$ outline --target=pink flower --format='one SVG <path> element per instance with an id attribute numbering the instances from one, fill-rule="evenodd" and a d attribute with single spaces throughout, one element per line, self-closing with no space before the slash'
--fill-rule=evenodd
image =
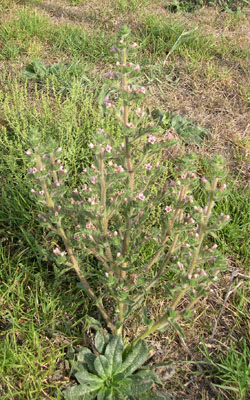
<path id="1" fill-rule="evenodd" d="M 73 191 L 73 193 L 78 194 L 79 193 L 77 188 L 76 187 Z"/>
<path id="2" fill-rule="evenodd" d="M 87 188 L 87 184 L 83 184 L 85 185 L 82 185 L 82 190 L 85 191 L 86 191 L 88 187 Z"/>
<path id="3" fill-rule="evenodd" d="M 131 129 L 135 127 L 134 126 L 133 123 L 127 123 L 126 126 Z"/>
<path id="4" fill-rule="evenodd" d="M 225 190 L 227 186 L 225 185 L 227 184 L 223 184 L 219 189 L 219 191 L 221 191 Z"/>
<path id="5" fill-rule="evenodd" d="M 33 194 L 37 192 L 33 189 L 31 189 L 31 193 L 33 193 Z"/>
<path id="6" fill-rule="evenodd" d="M 148 163 L 148 165 L 147 163 L 145 167 L 147 170 L 151 170 L 152 169 L 152 165 Z"/>
<path id="7" fill-rule="evenodd" d="M 134 69 L 136 72 L 140 70 L 140 68 L 139 64 L 136 64 L 136 67 L 135 65 Z"/>
<path id="8" fill-rule="evenodd" d="M 109 145 L 107 145 L 105 150 L 110 153 L 112 149 L 113 148 Z"/>
<path id="9" fill-rule="evenodd" d="M 131 48 L 133 48 L 137 47 L 137 43 L 135 42 L 134 41 L 131 45 Z"/>
<path id="10" fill-rule="evenodd" d="M 184 269 L 184 265 L 180 262 L 178 260 L 177 264 L 181 271 L 185 270 Z"/>
<path id="11" fill-rule="evenodd" d="M 142 87 L 139 89 L 139 93 L 141 93 L 145 94 L 146 92 L 146 88 L 144 87 Z"/>
<path id="12" fill-rule="evenodd" d="M 90 143 L 89 146 L 89 148 L 93 149 L 95 147 L 93 143 Z"/>
<path id="13" fill-rule="evenodd" d="M 58 159 L 54 162 L 58 165 L 62 162 L 60 161 L 62 160 Z"/>
<path id="14" fill-rule="evenodd" d="M 39 193 L 42 197 L 44 194 L 44 190 L 40 190 L 42 191 L 39 191 Z"/>
<path id="15" fill-rule="evenodd" d="M 171 206 L 167 206 L 166 205 L 165 210 L 167 213 L 171 212 L 172 209 Z"/>
<path id="16" fill-rule="evenodd" d="M 29 156 L 33 155 L 32 154 L 32 152 L 29 148 L 25 153 Z"/>
<path id="17" fill-rule="evenodd" d="M 114 165 L 112 160 L 111 159 L 108 163 L 109 166 L 112 167 Z"/>
<path id="18" fill-rule="evenodd" d="M 116 255 L 117 259 L 118 258 L 122 255 L 121 254 L 119 251 Z"/>
<path id="19" fill-rule="evenodd" d="M 55 187 L 59 187 L 60 185 L 60 184 L 57 180 L 55 183 Z"/>
<path id="20" fill-rule="evenodd" d="M 61 207 L 59 204 L 57 208 L 58 210 L 59 211 L 60 211 L 62 207 Z"/>
<path id="21" fill-rule="evenodd" d="M 110 51 L 111 52 L 117 52 L 117 48 L 115 46 L 111 46 Z"/>
<path id="22" fill-rule="evenodd" d="M 132 274 L 131 279 L 132 277 L 132 282 L 135 283 L 136 283 L 138 275 L 139 274 Z"/>
<path id="23" fill-rule="evenodd" d="M 104 129 L 100 128 L 98 128 L 97 132 L 101 134 L 104 134 L 105 133 Z"/>
<path id="24" fill-rule="evenodd" d="M 117 167 L 117 172 L 120 173 L 124 171 L 124 168 L 120 165 L 118 166 Z"/>
<path id="25" fill-rule="evenodd" d="M 148 143 L 154 144 L 156 140 L 156 137 L 154 136 L 149 136 L 148 141 Z"/>
<path id="26" fill-rule="evenodd" d="M 57 148 L 56 152 L 61 152 L 62 150 L 62 148 L 60 147 L 58 148 Z"/>
<path id="27" fill-rule="evenodd" d="M 53 253 L 56 255 L 61 255 L 61 252 L 58 247 L 57 247 L 53 249 Z"/>
<path id="28" fill-rule="evenodd" d="M 72 205 L 75 204 L 75 200 L 72 198 L 70 198 L 70 202 Z"/>
<path id="29" fill-rule="evenodd" d="M 120 67 L 121 65 L 119 61 L 117 61 L 116 64 L 117 67 Z"/>
<path id="30" fill-rule="evenodd" d="M 56 255 L 64 257 L 66 254 L 65 250 L 64 252 L 62 252 L 60 251 L 58 247 L 57 247 L 53 249 L 53 253 Z"/>
<path id="31" fill-rule="evenodd" d="M 91 175 L 90 180 L 92 184 L 96 184 L 96 179 L 93 175 L 92 177 Z"/>
<path id="32" fill-rule="evenodd" d="M 143 193 L 139 193 L 138 198 L 138 199 L 143 200 L 145 199 L 145 197 Z"/>
<path id="33" fill-rule="evenodd" d="M 208 183 L 208 181 L 204 175 L 201 179 L 204 183 Z"/>
<path id="34" fill-rule="evenodd" d="M 62 167 L 64 166 L 60 166 L 58 171 L 63 174 L 66 174 L 67 172 L 67 170 Z"/>
<path id="35" fill-rule="evenodd" d="M 153 127 L 155 124 L 152 120 L 149 124 L 149 127 Z"/>

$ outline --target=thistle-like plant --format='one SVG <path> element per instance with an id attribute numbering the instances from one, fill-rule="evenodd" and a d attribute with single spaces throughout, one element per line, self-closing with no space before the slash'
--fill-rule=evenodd
<path id="1" fill-rule="evenodd" d="M 207 295 L 210 283 L 215 279 L 223 263 L 215 245 L 204 245 L 204 239 L 206 235 L 221 228 L 227 223 L 229 216 L 211 214 L 216 200 L 224 194 L 225 162 L 217 155 L 211 162 L 211 182 L 204 177 L 200 178 L 197 172 L 197 158 L 193 153 L 176 160 L 175 170 L 169 171 L 165 185 L 154 194 L 151 190 L 152 184 L 156 188 L 166 171 L 167 166 L 163 159 L 164 149 L 176 142 L 170 131 L 165 131 L 145 113 L 143 103 L 147 88 L 137 83 L 140 67 L 128 59 L 135 51 L 138 44 L 131 42 L 129 28 L 122 28 L 118 46 L 110 48 L 116 58 L 116 66 L 105 74 L 109 82 L 104 86 L 103 107 L 103 126 L 100 126 L 89 146 L 94 153 L 91 165 L 79 165 L 81 184 L 70 193 L 67 184 L 68 174 L 59 157 L 62 151 L 60 147 L 52 151 L 48 145 L 42 146 L 39 138 L 33 137 L 33 148 L 25 151 L 33 161 L 29 173 L 37 180 L 32 192 L 44 208 L 44 213 L 37 215 L 43 225 L 62 238 L 53 251 L 56 262 L 75 270 L 86 293 L 95 304 L 113 335 L 127 336 L 125 328 L 128 323 L 134 330 L 134 336 L 130 344 L 132 347 L 157 330 L 165 329 L 168 323 L 179 329 L 178 318 L 188 315 L 199 299 Z M 159 286 L 165 291 L 167 299 L 164 312 L 154 320 L 149 318 L 146 307 L 147 297 L 155 286 Z M 114 113 L 120 126 L 122 137 L 110 136 L 105 116 L 109 112 Z M 194 191 L 203 184 L 207 194 L 207 204 L 202 206 L 195 200 Z M 101 288 L 96 292 L 88 279 L 91 271 L 98 277 Z M 159 223 L 149 227 L 148 222 L 156 206 L 160 214 Z M 86 254 L 95 257 L 97 263 L 93 271 L 86 264 Z M 135 315 L 142 317 L 137 331 L 132 319 Z M 146 262 L 142 263 L 142 254 L 146 247 L 150 249 Z M 185 308 L 179 306 L 185 296 Z"/>

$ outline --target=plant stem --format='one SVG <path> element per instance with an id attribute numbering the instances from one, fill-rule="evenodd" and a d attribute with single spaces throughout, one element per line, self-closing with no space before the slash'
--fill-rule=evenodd
<path id="1" fill-rule="evenodd" d="M 72 264 L 72 266 L 77 274 L 80 280 L 83 285 L 85 290 L 88 295 L 95 303 L 97 307 L 101 313 L 104 319 L 113 333 L 115 331 L 115 327 L 112 323 L 107 313 L 102 304 L 98 299 L 81 271 L 80 267 L 75 257 L 71 246 L 69 242 L 65 232 L 61 224 L 60 220 L 57 224 L 57 232 L 62 239 Z M 40 181 L 45 194 L 47 204 L 49 209 L 53 212 L 54 210 L 54 203 L 49 193 L 45 179 L 41 177 Z M 37 164 L 39 170 L 43 170 L 43 167 L 40 156 L 38 153 L 37 149 L 35 149 L 35 156 Z"/>

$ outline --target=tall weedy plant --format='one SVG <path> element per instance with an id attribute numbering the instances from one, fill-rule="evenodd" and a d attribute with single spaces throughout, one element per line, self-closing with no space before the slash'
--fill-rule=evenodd
<path id="1" fill-rule="evenodd" d="M 31 191 L 44 208 L 44 213 L 37 215 L 42 224 L 61 238 L 60 244 L 52 250 L 57 262 L 75 270 L 80 280 L 82 287 L 98 309 L 111 333 L 111 337 L 99 332 L 96 339 L 96 347 L 100 355 L 94 355 L 87 349 L 83 350 L 74 366 L 77 378 L 81 385 L 66 391 L 66 398 L 78 399 L 87 393 L 94 398 L 98 394 L 98 399 L 134 398 L 131 387 L 145 379 L 138 393 L 142 393 L 151 386 L 156 377 L 151 374 L 142 376 L 142 371 L 134 372 L 145 362 L 147 353 L 143 340 L 155 331 L 165 329 L 168 323 L 180 330 L 178 319 L 190 312 L 199 299 L 207 295 L 211 281 L 215 279 L 223 263 L 215 245 L 209 247 L 203 244 L 206 234 L 224 227 L 230 216 L 221 215 L 216 217 L 212 213 L 215 202 L 225 191 L 225 170 L 224 161 L 217 155 L 211 162 L 212 179 L 210 183 L 205 177 L 199 178 L 196 169 L 196 155 L 189 154 L 176 162 L 175 176 L 170 174 L 164 189 L 159 190 L 155 198 L 150 190 L 152 184 L 156 186 L 166 168 L 161 155 L 165 148 L 175 143 L 170 131 L 162 132 L 155 121 L 150 120 L 142 105 L 147 89 L 135 83 L 141 67 L 128 59 L 138 46 L 130 40 L 129 29 L 125 27 L 121 31 L 118 46 L 110 48 L 117 60 L 115 68 L 105 74 L 109 81 L 109 89 L 104 99 L 104 113 L 113 112 L 120 124 L 123 137 L 119 139 L 112 137 L 104 126 L 105 118 L 89 146 L 93 152 L 93 163 L 89 166 L 81 166 L 81 186 L 74 189 L 68 197 L 67 172 L 59 158 L 62 149 L 58 148 L 54 151 L 43 150 L 38 138 L 34 138 L 34 147 L 25 152 L 33 159 L 29 173 L 35 177 L 36 185 Z M 145 306 L 147 297 L 157 284 L 165 290 L 167 299 L 165 312 L 154 321 L 149 318 Z M 102 286 L 97 293 L 88 281 L 85 263 L 86 255 L 93 255 L 98 262 L 95 271 Z M 193 192 L 200 184 L 204 185 L 207 193 L 207 205 L 203 207 L 195 200 Z M 147 223 L 156 203 L 161 207 L 161 217 L 159 223 L 149 229 Z M 126 324 L 134 328 L 134 337 L 129 340 L 129 344 L 124 350 L 122 339 L 126 338 Z M 144 265 L 141 260 L 142 250 L 149 246 L 152 254 Z M 136 330 L 132 320 L 135 315 L 140 316 L 141 322 Z M 185 308 L 179 306 L 185 296 Z M 120 392 L 125 393 L 123 398 L 118 396 Z M 125 379 L 126 385 L 119 386 Z M 167 274 L 173 278 L 167 280 Z M 105 298 L 110 300 L 105 304 Z"/>

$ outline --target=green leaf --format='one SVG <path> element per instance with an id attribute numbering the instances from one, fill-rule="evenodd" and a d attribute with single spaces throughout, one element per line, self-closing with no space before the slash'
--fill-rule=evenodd
<path id="1" fill-rule="evenodd" d="M 112 337 L 111 341 L 108 344 L 105 350 L 105 355 L 108 361 L 109 365 L 109 375 L 111 375 L 117 372 L 119 372 L 122 362 L 123 344 L 121 337 L 122 336 L 115 336 L 117 337 Z"/>
<path id="2" fill-rule="evenodd" d="M 85 387 L 85 386 L 91 389 L 95 390 L 99 388 L 103 385 L 103 380 L 96 375 L 88 372 L 85 368 L 84 370 L 81 371 L 76 373 L 75 376 L 79 383 Z"/>
<path id="3" fill-rule="evenodd" d="M 77 356 L 77 360 L 80 362 L 84 362 L 85 360 L 85 355 L 91 353 L 90 349 L 89 349 L 85 347 L 84 347 L 78 352 Z"/>
<path id="4" fill-rule="evenodd" d="M 100 355 L 95 358 L 94 365 L 96 371 L 99 376 L 104 379 L 111 375 L 109 375 L 110 370 L 109 367 L 109 363 L 107 359 L 104 355 Z"/>
<path id="5" fill-rule="evenodd" d="M 63 391 L 63 393 L 65 400 L 83 400 L 83 398 L 82 396 L 87 394 L 88 396 L 89 392 L 89 389 L 90 388 L 79 385 L 77 385 Z M 86 399 L 87 400 L 88 397 L 89 400 L 94 397 L 90 396 L 89 395 Z M 85 396 L 84 398 L 85 400 Z"/>
<path id="6" fill-rule="evenodd" d="M 135 346 L 128 354 L 123 362 L 121 369 L 120 367 L 120 372 L 123 372 L 125 376 L 129 376 L 131 374 L 144 364 L 144 363 L 147 359 L 148 355 L 148 350 L 146 345 L 144 341 L 139 341 Z"/>
<path id="7" fill-rule="evenodd" d="M 102 326 L 100 322 L 94 318 L 89 316 L 87 316 L 86 320 L 86 324 L 87 328 L 95 328 L 97 330 L 102 329 Z M 80 285 L 80 283 L 78 283 L 77 286 L 83 288 Z"/>
<path id="8" fill-rule="evenodd" d="M 102 331 L 98 331 L 96 334 L 95 339 L 95 346 L 98 352 L 101 353 L 102 353 L 103 349 L 104 349 L 105 341 L 105 337 Z"/>

